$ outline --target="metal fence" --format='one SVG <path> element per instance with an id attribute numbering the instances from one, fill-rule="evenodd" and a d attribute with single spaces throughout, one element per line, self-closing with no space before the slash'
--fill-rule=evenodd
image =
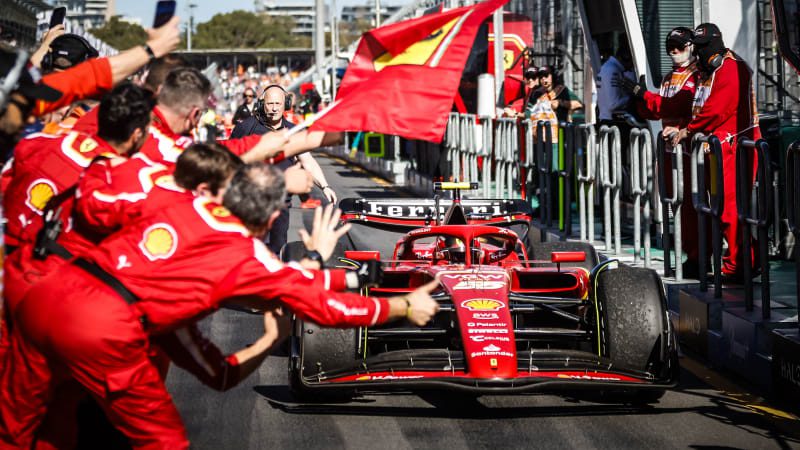
<path id="1" fill-rule="evenodd" d="M 441 175 L 444 179 L 479 182 L 483 197 L 526 199 L 538 210 L 534 216 L 538 226 L 563 240 L 576 239 L 596 244 L 609 257 L 624 257 L 632 252 L 634 264 L 653 268 L 653 229 L 658 225 L 663 256 L 663 276 L 683 279 L 683 245 L 688 233 L 697 233 L 701 290 L 708 290 L 707 269 L 708 247 L 712 248 L 714 294 L 721 297 L 722 275 L 722 215 L 724 207 L 723 156 L 721 141 L 715 136 L 695 135 L 691 141 L 672 146 L 660 135 L 655 139 L 647 128 L 634 128 L 629 132 L 627 148 L 623 150 L 623 136 L 617 126 L 562 123 L 556 128 L 552 122 L 483 117 L 451 113 L 444 148 L 448 165 Z M 767 143 L 762 140 L 755 142 L 741 139 L 736 150 L 740 158 L 736 173 L 754 172 L 753 163 L 746 156 L 759 161 L 756 184 L 743 183 L 737 188 L 739 221 L 747 234 L 752 227 L 759 235 L 763 298 L 769 298 L 767 265 L 766 234 L 773 220 L 772 177 Z M 595 243 L 596 225 L 595 206 L 602 209 L 602 243 Z M 790 172 L 789 214 L 800 208 L 790 208 L 796 202 L 794 172 Z M 697 229 L 682 229 L 682 217 L 685 213 L 697 218 Z M 799 146 L 790 155 L 789 168 L 800 165 Z M 796 233 L 799 212 L 788 220 Z M 577 229 L 573 231 L 573 204 L 577 211 Z M 623 178 L 630 181 L 629 192 L 623 192 Z M 745 265 L 745 278 L 749 278 L 750 268 Z M 631 218 L 623 224 L 623 211 Z M 766 304 L 763 314 L 767 317 L 770 309 Z M 623 249 L 623 240 L 633 244 Z M 746 283 L 746 289 L 752 290 L 752 283 Z M 752 308 L 751 293 L 747 305 Z"/>

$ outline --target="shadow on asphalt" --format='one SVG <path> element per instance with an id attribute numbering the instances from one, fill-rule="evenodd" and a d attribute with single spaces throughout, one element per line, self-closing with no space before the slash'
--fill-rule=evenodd
<path id="1" fill-rule="evenodd" d="M 695 390 L 698 386 L 692 380 L 686 385 L 670 391 L 677 394 L 706 398 L 709 406 L 687 407 L 666 406 L 664 400 L 659 404 L 644 406 L 614 403 L 596 403 L 598 397 L 584 392 L 562 394 L 564 406 L 519 406 L 520 398 L 536 399 L 537 394 L 517 396 L 514 406 L 487 406 L 480 398 L 444 392 L 397 393 L 360 396 L 346 402 L 309 403 L 297 400 L 286 385 L 265 385 L 253 387 L 255 391 L 267 400 L 272 407 L 290 414 L 402 417 L 468 419 L 511 419 L 529 417 L 577 417 L 639 415 L 655 416 L 669 414 L 695 413 L 727 425 L 773 440 L 782 448 L 796 447 L 800 442 L 800 432 L 797 421 L 782 420 L 778 417 L 771 417 L 767 414 L 759 414 L 751 408 L 723 395 L 713 395 Z M 379 399 L 388 396 L 412 396 L 422 400 L 431 406 L 397 406 L 377 404 Z"/>
<path id="2" fill-rule="evenodd" d="M 255 391 L 266 399 L 272 407 L 293 414 L 319 414 L 380 416 L 481 419 L 489 417 L 493 419 L 527 417 L 582 416 L 633 414 L 645 413 L 649 414 L 676 413 L 685 411 L 685 409 L 669 408 L 665 409 L 649 406 L 642 406 L 615 404 L 585 404 L 554 407 L 550 406 L 522 406 L 496 407 L 483 405 L 479 398 L 461 395 L 457 396 L 446 392 L 424 392 L 415 394 L 405 393 L 379 394 L 357 397 L 348 402 L 334 403 L 311 403 L 298 401 L 285 385 L 263 385 L 254 387 Z M 431 407 L 377 405 L 377 398 L 388 396 L 414 396 L 428 403 Z M 579 400 L 567 398 L 566 401 L 578 404 Z M 534 398 L 536 395 L 526 395 L 522 397 Z"/>

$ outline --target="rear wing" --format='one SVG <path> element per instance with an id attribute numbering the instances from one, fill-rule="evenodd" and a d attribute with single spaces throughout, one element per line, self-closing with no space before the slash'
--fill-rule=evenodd
<path id="1" fill-rule="evenodd" d="M 359 198 L 345 198 L 340 201 L 339 207 L 342 211 L 342 220 L 346 222 L 365 224 L 389 231 L 405 232 L 417 228 L 433 225 L 444 218 L 454 201 L 450 199 L 438 199 L 438 211 L 436 211 L 437 201 L 432 199 L 408 199 L 386 198 L 363 199 Z M 461 199 L 460 203 L 463 209 L 467 224 L 503 226 L 522 225 L 529 226 L 533 211 L 528 203 L 519 199 Z"/>

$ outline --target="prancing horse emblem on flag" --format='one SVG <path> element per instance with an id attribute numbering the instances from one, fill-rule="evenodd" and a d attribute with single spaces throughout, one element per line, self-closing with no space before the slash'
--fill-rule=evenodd
<path id="1" fill-rule="evenodd" d="M 463 23 L 472 11 L 467 11 L 465 14 L 450 21 L 440 28 L 431 33 L 429 36 L 407 47 L 403 52 L 393 57 L 388 51 L 382 54 L 374 60 L 374 67 L 376 72 L 379 72 L 385 68 L 390 66 L 407 65 L 429 65 L 432 67 L 437 67 L 439 61 L 453 40 L 460 30 Z"/>

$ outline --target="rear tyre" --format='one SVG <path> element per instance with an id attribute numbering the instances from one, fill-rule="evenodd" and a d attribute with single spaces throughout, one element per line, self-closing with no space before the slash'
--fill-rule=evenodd
<path id="1" fill-rule="evenodd" d="M 667 321 L 665 296 L 661 281 L 655 270 L 622 266 L 620 268 L 603 270 L 597 276 L 596 284 L 597 316 L 599 320 L 601 353 L 612 361 L 612 369 L 616 367 L 623 370 L 632 370 L 652 374 L 657 379 L 671 379 L 671 373 L 677 372 L 677 361 L 671 341 L 670 330 Z M 651 390 L 625 390 L 616 393 L 621 401 L 640 404 L 657 402 L 664 394 L 664 390 L 655 389 Z"/>
<path id="2" fill-rule="evenodd" d="M 295 329 L 295 334 L 298 344 L 298 356 L 289 358 L 289 381 L 290 389 L 296 397 L 304 401 L 346 401 L 352 398 L 355 394 L 353 389 L 325 390 L 314 389 L 304 382 L 314 382 L 339 369 L 353 368 L 357 362 L 356 349 L 356 329 L 323 328 L 316 324 L 298 320 Z"/>
<path id="3" fill-rule="evenodd" d="M 581 267 L 585 269 L 589 272 L 599 263 L 599 259 L 597 251 L 591 244 L 583 242 L 557 241 L 552 241 L 548 242 L 531 242 L 528 251 L 528 255 L 530 259 L 535 260 L 550 261 L 552 252 L 585 252 L 586 258 L 585 262 L 565 263 L 561 263 L 561 267 Z"/>

